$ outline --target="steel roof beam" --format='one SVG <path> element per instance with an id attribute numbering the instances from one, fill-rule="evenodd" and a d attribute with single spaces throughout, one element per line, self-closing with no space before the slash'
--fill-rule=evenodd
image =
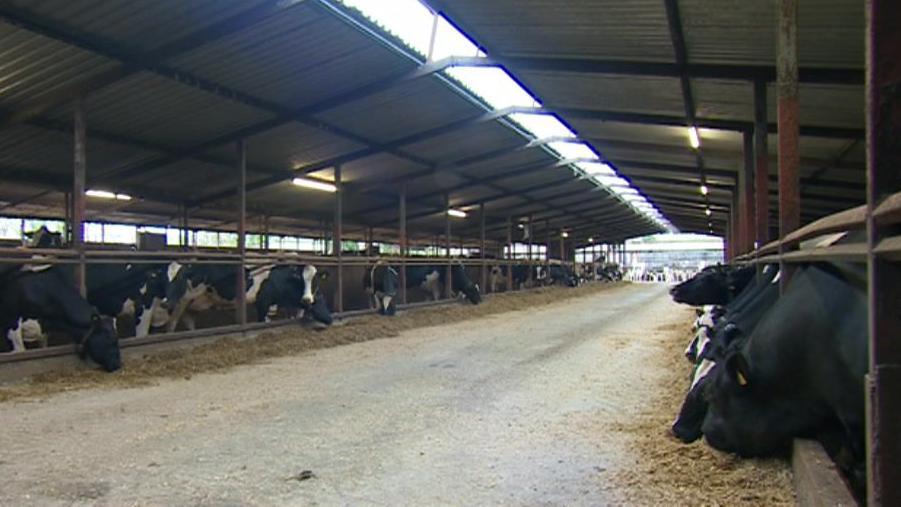
<path id="1" fill-rule="evenodd" d="M 583 59 L 577 58 L 533 57 L 498 57 L 493 57 L 503 64 L 518 71 L 553 72 L 628 75 L 677 78 L 681 76 L 683 69 L 678 63 Z M 693 63 L 684 65 L 684 70 L 690 78 L 774 82 L 776 78 L 776 66 L 762 65 L 707 64 Z M 834 68 L 804 67 L 799 69 L 799 79 L 801 83 L 864 85 L 864 73 L 863 69 L 845 68 Z"/>

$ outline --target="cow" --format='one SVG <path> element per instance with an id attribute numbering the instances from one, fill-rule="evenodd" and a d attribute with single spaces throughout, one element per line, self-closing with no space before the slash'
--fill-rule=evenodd
<path id="1" fill-rule="evenodd" d="M 550 264 L 550 265 L 541 267 L 543 272 L 540 277 L 545 285 L 552 285 L 557 284 L 572 287 L 576 287 L 579 285 L 579 281 L 570 267 L 566 265 Z"/>
<path id="2" fill-rule="evenodd" d="M 850 456 L 857 469 L 864 462 L 865 394 L 864 377 L 868 370 L 866 266 L 842 264 L 811 264 L 797 269 L 781 298 L 745 338 L 730 346 L 708 377 L 704 393 L 708 406 L 701 429 L 708 443 L 715 448 L 745 456 L 764 456 L 780 451 L 796 437 L 825 436 L 832 455 L 840 450 Z"/>
<path id="3" fill-rule="evenodd" d="M 313 265 L 300 265 L 278 266 L 271 265 L 245 271 L 245 302 L 255 306 L 258 321 L 267 321 L 280 307 L 294 312 L 299 318 L 307 313 L 316 321 L 329 326 L 333 320 L 331 314 L 319 289 L 319 282 L 328 278 L 328 272 L 320 271 Z M 167 327 L 169 332 L 173 332 L 183 319 L 189 330 L 195 327 L 193 313 L 202 312 L 217 306 L 234 306 L 237 295 L 237 270 L 235 266 L 212 264 L 178 265 L 174 264 L 169 267 L 165 306 L 170 313 Z"/>
<path id="4" fill-rule="evenodd" d="M 505 267 L 498 265 L 493 265 L 490 270 L 489 275 L 489 287 L 491 292 L 495 293 L 499 291 L 499 287 L 503 286 L 506 290 L 507 286 L 505 272 L 506 272 Z"/>
<path id="5" fill-rule="evenodd" d="M 33 231 L 24 233 L 23 245 L 30 248 L 63 248 L 63 240 L 62 233 L 58 232 L 51 232 L 44 224 L 41 227 Z"/>
<path id="6" fill-rule="evenodd" d="M 702 437 L 701 428 L 707 408 L 704 392 L 708 376 L 730 346 L 735 343 L 744 335 L 752 331 L 763 317 L 777 301 L 779 291 L 778 287 L 779 273 L 775 266 L 767 266 L 764 270 L 764 276 L 748 287 L 731 303 L 725 307 L 713 307 L 699 319 L 698 333 L 685 353 L 695 364 L 689 389 L 683 402 L 678 415 L 671 428 L 674 435 L 683 442 L 690 443 Z"/>
<path id="7" fill-rule="evenodd" d="M 168 265 L 161 263 L 135 263 L 131 264 L 87 264 L 86 270 L 87 301 L 96 308 L 100 314 L 112 318 L 114 326 L 118 330 L 117 319 L 123 315 L 132 315 L 135 319 L 135 336 L 140 337 L 147 336 L 151 328 L 165 325 L 165 314 L 160 315 L 162 304 L 166 296 Z"/>
<path id="8" fill-rule="evenodd" d="M 513 288 L 520 290 L 533 287 L 541 283 L 547 271 L 540 266 L 536 265 L 512 265 L 510 266 L 493 266 L 491 273 L 492 292 L 495 292 L 496 285 L 502 285 L 506 288 L 506 276 L 510 269 Z M 529 277 L 531 271 L 531 279 Z"/>
<path id="9" fill-rule="evenodd" d="M 67 274 L 60 267 L 44 265 L 5 268 L 0 276 L 0 329 L 11 343 L 22 339 L 24 323 L 31 319 L 40 321 L 43 327 L 65 332 L 71 336 L 76 345 L 78 354 L 82 359 L 89 358 L 110 373 L 121 368 L 121 358 L 118 341 L 109 319 L 105 319 L 78 293 Z"/>
<path id="10" fill-rule="evenodd" d="M 753 278 L 756 272 L 756 267 L 752 266 L 739 267 L 721 266 L 711 266 L 703 270 L 691 279 L 681 283 L 671 288 L 670 293 L 676 302 L 697 306 L 711 304 L 725 304 L 729 302 L 747 286 Z"/>
<path id="11" fill-rule="evenodd" d="M 396 314 L 396 302 L 397 292 L 400 285 L 400 281 L 399 270 L 383 262 L 378 262 L 371 269 L 367 271 L 364 277 L 364 287 L 369 295 L 372 297 L 372 301 L 379 314 L 391 316 Z"/>

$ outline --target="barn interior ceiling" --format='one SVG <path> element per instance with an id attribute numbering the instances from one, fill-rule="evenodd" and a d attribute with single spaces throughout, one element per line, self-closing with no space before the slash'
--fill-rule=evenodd
<path id="1" fill-rule="evenodd" d="M 484 202 L 489 239 L 503 240 L 507 221 L 531 218 L 536 236 L 566 234 L 575 242 L 611 242 L 668 229 L 723 234 L 742 172 L 754 119 L 755 86 L 765 94 L 770 178 L 775 180 L 775 15 L 769 2 L 738 2 L 728 7 L 708 0 L 571 1 L 564 10 L 551 0 L 439 1 L 413 2 L 400 18 L 383 9 L 391 2 L 317 0 L 297 1 L 86 2 L 10 0 L 0 3 L 0 45 L 6 65 L 0 75 L 0 200 L 6 214 L 61 216 L 65 192 L 71 187 L 73 103 L 79 99 L 86 110 L 89 188 L 132 198 L 89 200 L 89 213 L 108 221 L 167 224 L 187 210 L 194 225 L 229 228 L 235 210 L 235 142 L 247 141 L 249 224 L 264 216 L 276 230 L 317 232 L 331 219 L 333 167 L 340 164 L 345 192 L 345 235 L 358 237 L 370 226 L 389 239 L 398 225 L 398 192 L 406 190 L 410 234 L 426 238 L 441 233 L 448 207 L 456 211 L 453 234 L 475 239 L 479 231 L 478 208 Z M 808 221 L 863 202 L 863 9 L 853 1 L 832 0 L 801 8 L 802 219 Z"/>

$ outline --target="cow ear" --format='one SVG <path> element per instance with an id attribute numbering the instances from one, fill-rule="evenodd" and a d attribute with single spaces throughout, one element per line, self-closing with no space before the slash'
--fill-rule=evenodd
<path id="1" fill-rule="evenodd" d="M 750 384 L 751 377 L 749 373 L 749 369 L 747 361 L 742 353 L 736 353 L 729 357 L 726 363 L 727 371 L 736 384 L 742 388 L 747 388 Z"/>

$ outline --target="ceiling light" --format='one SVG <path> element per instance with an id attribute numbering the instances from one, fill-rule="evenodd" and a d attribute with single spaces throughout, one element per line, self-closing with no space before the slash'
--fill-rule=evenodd
<path id="1" fill-rule="evenodd" d="M 467 215 L 467 213 L 461 210 L 453 209 L 448 209 L 447 211 L 447 215 L 459 218 L 465 218 Z"/>
<path id="2" fill-rule="evenodd" d="M 711 216 L 712 212 L 709 207 L 705 209 L 705 213 L 707 216 Z"/>
<path id="3" fill-rule="evenodd" d="M 564 230 L 561 234 L 561 235 L 563 238 L 567 238 L 569 237 L 569 233 L 565 231 Z"/>
<path id="4" fill-rule="evenodd" d="M 331 192 L 333 193 L 337 191 L 337 187 L 333 184 L 314 179 L 306 178 L 294 178 L 292 182 L 294 185 L 306 188 L 327 192 Z"/>
<path id="5" fill-rule="evenodd" d="M 104 190 L 90 189 L 85 191 L 85 195 L 92 197 L 106 199 L 122 200 L 127 201 L 132 199 L 131 195 L 123 194 L 119 194 Z"/>
<path id="6" fill-rule="evenodd" d="M 709 190 L 706 184 L 702 184 L 700 187 L 700 193 L 705 196 L 708 195 L 709 191 Z"/>
<path id="7" fill-rule="evenodd" d="M 593 237 L 589 237 L 588 239 L 587 237 L 587 241 L 590 243 L 593 243 L 594 242 L 594 238 Z"/>
<path id="8" fill-rule="evenodd" d="M 698 131 L 694 125 L 689 128 L 689 138 L 691 147 L 696 150 L 700 147 L 700 139 Z"/>

